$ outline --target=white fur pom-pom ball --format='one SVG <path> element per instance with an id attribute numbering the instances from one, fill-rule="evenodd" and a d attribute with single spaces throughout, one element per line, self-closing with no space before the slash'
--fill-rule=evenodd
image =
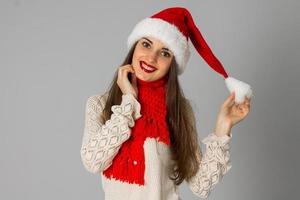
<path id="1" fill-rule="evenodd" d="M 228 89 L 230 92 L 231 94 L 234 90 L 235 94 L 235 102 L 239 104 L 244 102 L 246 95 L 249 99 L 250 98 L 253 96 L 253 92 L 250 85 L 246 83 L 232 77 L 227 77 L 225 80 L 226 85 Z"/>

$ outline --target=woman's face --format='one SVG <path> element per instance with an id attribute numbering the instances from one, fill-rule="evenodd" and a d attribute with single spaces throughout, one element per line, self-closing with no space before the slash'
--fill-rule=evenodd
<path id="1" fill-rule="evenodd" d="M 161 78 L 168 73 L 169 68 L 174 55 L 166 46 L 157 39 L 150 37 L 142 37 L 138 42 L 136 46 L 133 54 L 132 63 L 133 68 L 137 77 L 138 78 L 145 81 L 153 81 L 157 80 Z"/>

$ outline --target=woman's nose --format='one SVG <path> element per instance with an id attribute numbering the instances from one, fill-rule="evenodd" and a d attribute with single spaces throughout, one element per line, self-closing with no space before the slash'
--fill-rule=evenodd
<path id="1" fill-rule="evenodd" d="M 154 63 L 158 60 L 157 59 L 158 56 L 156 51 L 151 51 L 153 52 L 149 52 L 147 56 L 148 57 L 148 61 Z"/>

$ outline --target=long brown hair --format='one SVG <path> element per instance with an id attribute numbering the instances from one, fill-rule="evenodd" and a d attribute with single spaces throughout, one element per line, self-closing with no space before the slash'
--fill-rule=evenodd
<path id="1" fill-rule="evenodd" d="M 169 78 L 168 79 L 166 93 L 167 115 L 167 121 L 170 131 L 171 149 L 173 160 L 175 160 L 174 164 L 171 169 L 173 170 L 169 176 L 173 181 L 174 179 L 176 185 L 180 185 L 185 180 L 189 181 L 191 177 L 195 175 L 199 168 L 201 157 L 201 153 L 199 145 L 194 114 L 188 99 L 185 98 L 178 80 L 177 69 L 177 64 L 173 56 L 173 59 L 168 74 Z M 118 68 L 107 91 L 108 95 L 102 116 L 102 123 L 109 119 L 110 119 L 112 113 L 111 108 L 114 105 L 120 105 L 122 98 L 122 92 L 117 84 L 118 72 Z M 137 43 L 137 41 L 129 51 L 121 66 L 132 63 L 132 59 L 135 47 Z"/>

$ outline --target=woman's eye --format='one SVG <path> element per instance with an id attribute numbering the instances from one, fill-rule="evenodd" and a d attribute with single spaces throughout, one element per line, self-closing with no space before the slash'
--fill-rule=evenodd
<path id="1" fill-rule="evenodd" d="M 145 42 L 142 42 L 142 45 L 147 48 L 149 45 L 150 47 L 149 43 Z"/>
<path id="2" fill-rule="evenodd" d="M 146 48 L 150 48 L 152 46 L 147 42 L 143 41 L 142 44 L 142 46 Z M 162 55 L 165 57 L 170 57 L 171 56 L 170 53 L 169 53 L 166 51 L 162 51 Z"/>
<path id="3" fill-rule="evenodd" d="M 170 54 L 167 52 L 163 51 L 162 54 L 163 52 L 163 56 L 168 57 L 170 57 Z"/>

